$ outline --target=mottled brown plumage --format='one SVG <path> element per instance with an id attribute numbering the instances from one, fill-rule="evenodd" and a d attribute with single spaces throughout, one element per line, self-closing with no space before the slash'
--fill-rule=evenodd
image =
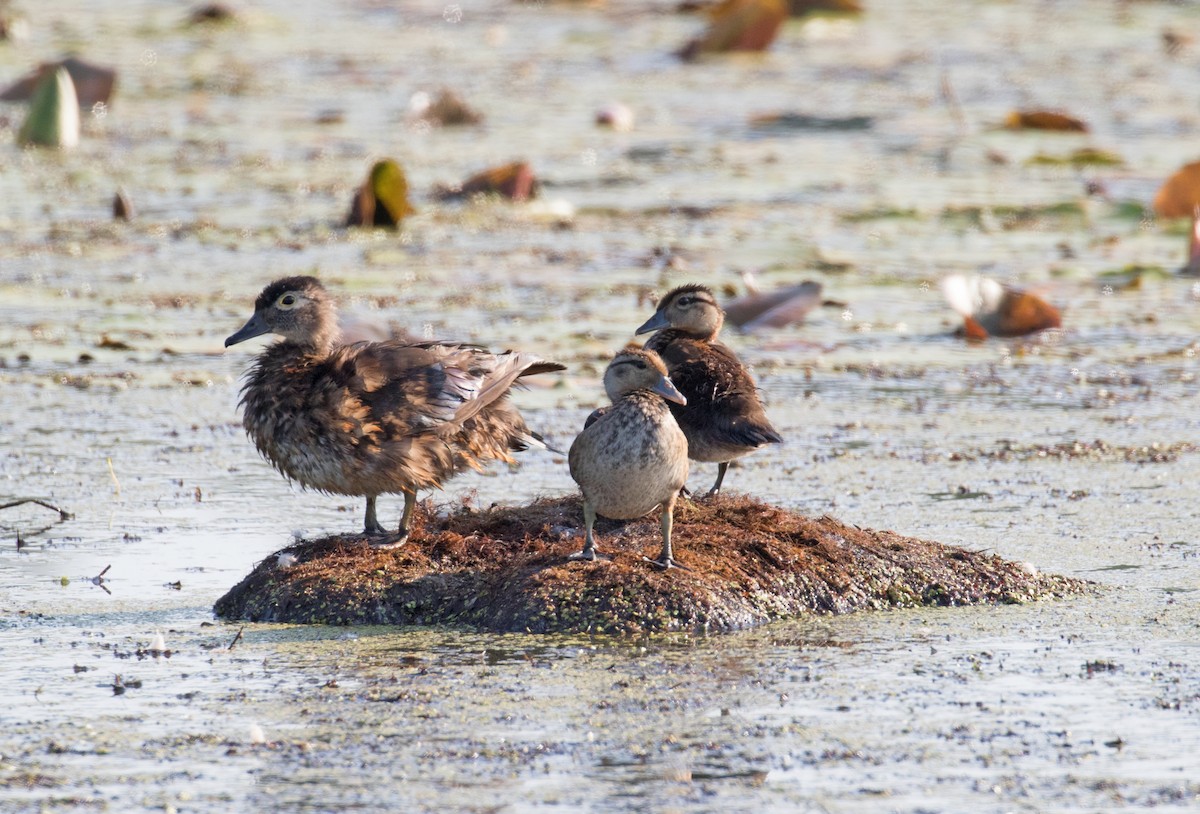
<path id="1" fill-rule="evenodd" d="M 584 549 L 571 559 L 596 560 L 593 527 L 596 514 L 615 519 L 639 518 L 660 507 L 664 543 L 656 564 L 666 569 L 678 565 L 673 558 L 671 539 L 674 505 L 688 473 L 687 441 L 664 400 L 680 403 L 686 401 L 669 380 L 665 366 L 656 353 L 629 348 L 618 353 L 605 371 L 604 384 L 612 405 L 593 412 L 571 447 L 568 455 L 571 474 L 583 493 L 586 529 Z"/>
<path id="2" fill-rule="evenodd" d="M 375 503 L 378 494 L 404 494 L 405 507 L 398 532 L 374 543 L 394 546 L 406 541 L 417 490 L 440 487 L 445 480 L 466 469 L 481 469 L 491 460 L 514 461 L 510 453 L 543 443 L 507 399 L 507 391 L 520 377 L 564 368 L 528 353 L 493 354 L 476 346 L 444 343 L 362 342 L 340 345 L 335 305 L 319 281 L 311 277 L 289 277 L 268 285 L 256 300 L 254 316 L 225 342 L 228 346 L 269 332 L 284 338 L 262 352 L 248 372 L 242 396 L 243 424 L 261 454 L 288 478 L 317 491 L 366 497 L 365 533 L 376 537 L 387 534 L 376 518 Z"/>
<path id="3" fill-rule="evenodd" d="M 637 334 L 657 331 L 643 346 L 661 356 L 674 383 L 687 400 L 685 405 L 671 405 L 672 412 L 688 440 L 690 459 L 698 461 L 719 463 L 717 480 L 708 495 L 716 495 L 720 490 L 729 462 L 771 443 L 781 443 L 782 439 L 768 420 L 750 374 L 731 350 L 716 340 L 725 318 L 710 289 L 700 284 L 688 284 L 672 290 L 657 305 L 655 314 L 637 330 Z"/>

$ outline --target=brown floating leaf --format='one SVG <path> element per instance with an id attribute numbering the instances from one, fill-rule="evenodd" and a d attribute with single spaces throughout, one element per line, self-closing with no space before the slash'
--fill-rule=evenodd
<path id="1" fill-rule="evenodd" d="M 1200 202 L 1200 161 L 1185 165 L 1177 171 L 1160 187 L 1155 196 L 1153 204 L 1155 213 L 1160 216 L 1170 218 L 1191 216 Z"/>
<path id="2" fill-rule="evenodd" d="M 237 13 L 230 7 L 221 3 L 212 3 L 195 8 L 189 16 L 188 21 L 191 25 L 217 24 L 224 24 L 236 21 Z"/>
<path id="3" fill-rule="evenodd" d="M 788 15 L 788 10 L 785 0 L 724 0 L 709 12 L 710 24 L 702 36 L 688 43 L 680 52 L 681 59 L 690 60 L 702 54 L 736 51 L 762 51 L 770 46 Z"/>
<path id="4" fill-rule="evenodd" d="M 43 63 L 33 72 L 20 79 L 0 93 L 0 101 L 27 101 L 31 99 L 38 84 L 45 75 L 53 73 L 57 68 L 62 67 L 66 69 L 75 87 L 79 107 L 89 109 L 97 103 L 108 104 L 115 86 L 116 74 L 114 70 L 91 64 L 70 56 L 58 63 Z"/>
<path id="5" fill-rule="evenodd" d="M 1028 129 L 1067 132 L 1087 132 L 1089 128 L 1086 123 L 1081 120 L 1068 115 L 1052 111 L 1036 110 L 1038 111 L 1014 111 L 1007 115 L 1004 125 L 1006 128 L 1015 130 Z"/>
<path id="6" fill-rule="evenodd" d="M 409 202 L 407 181 L 403 170 L 394 160 L 386 159 L 376 163 L 364 183 L 355 194 L 347 221 L 347 226 L 378 226 L 397 227 L 406 216 L 416 211 Z"/>
<path id="7" fill-rule="evenodd" d="M 942 280 L 942 291 L 948 302 L 964 319 L 963 333 L 970 340 L 982 341 L 990 336 L 1007 337 L 1021 336 L 1052 328 L 1061 328 L 1061 317 L 1059 311 L 1034 294 L 1003 285 L 989 278 L 955 274 Z"/>
<path id="8" fill-rule="evenodd" d="M 423 95 L 418 100 L 414 100 L 414 113 L 422 120 L 440 126 L 467 126 L 479 124 L 483 121 L 483 115 L 469 106 L 457 93 L 449 89 L 442 89 L 433 101 L 428 101 L 428 97 Z"/>
<path id="9" fill-rule="evenodd" d="M 129 198 L 123 190 L 118 190 L 114 196 L 112 204 L 113 217 L 115 220 L 130 221 L 134 216 L 134 208 Z"/>
<path id="10" fill-rule="evenodd" d="M 514 162 L 502 166 L 489 169 L 474 175 L 457 188 L 441 188 L 434 193 L 440 198 L 446 200 L 462 198 L 477 194 L 495 194 L 519 202 L 534 198 L 537 193 L 537 181 L 529 164 L 525 162 Z"/>

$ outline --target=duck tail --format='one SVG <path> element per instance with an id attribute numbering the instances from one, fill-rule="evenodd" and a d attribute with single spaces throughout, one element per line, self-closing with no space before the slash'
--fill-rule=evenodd
<path id="1" fill-rule="evenodd" d="M 564 452 L 549 445 L 541 435 L 531 430 L 525 429 L 524 431 L 514 435 L 510 443 L 511 449 L 515 451 L 523 451 L 533 447 L 543 449 L 559 455 L 565 454 Z"/>

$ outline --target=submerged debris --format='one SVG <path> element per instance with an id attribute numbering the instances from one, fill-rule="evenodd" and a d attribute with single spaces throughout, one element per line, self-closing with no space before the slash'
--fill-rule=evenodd
<path id="1" fill-rule="evenodd" d="M 831 517 L 810 518 L 736 494 L 676 507 L 675 537 L 685 570 L 662 572 L 641 559 L 656 552 L 662 540 L 657 516 L 628 522 L 598 521 L 611 562 L 575 563 L 566 559 L 578 546 L 584 518 L 578 497 L 541 500 L 527 506 L 438 515 L 426 505 L 418 509 L 413 543 L 394 551 L 371 549 L 358 534 L 298 542 L 267 558 L 216 604 L 215 613 L 226 619 L 295 623 L 453 625 L 496 631 L 636 633 L 646 631 L 740 629 L 795 615 L 900 607 L 1022 602 L 1085 591 L 1088 582 L 1044 574 L 992 555 L 845 524 Z M 286 569 L 278 567 L 280 553 L 293 555 L 297 562 Z"/>

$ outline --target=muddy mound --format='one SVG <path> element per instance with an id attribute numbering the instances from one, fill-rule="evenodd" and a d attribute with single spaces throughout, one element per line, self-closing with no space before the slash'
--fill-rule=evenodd
<path id="1" fill-rule="evenodd" d="M 267 558 L 214 606 L 218 617 L 251 621 L 336 624 L 455 625 L 500 632 L 611 632 L 739 629 L 805 613 L 843 613 L 865 609 L 1023 602 L 1087 590 L 1086 581 L 1043 574 L 996 556 L 845 524 L 828 516 L 813 519 L 734 494 L 698 503 L 681 502 L 675 513 L 675 554 L 689 570 L 661 571 L 642 559 L 657 556 L 661 542 L 656 516 L 629 522 L 597 521 L 597 547 L 612 560 L 591 563 L 569 562 L 567 556 L 581 548 L 582 512 L 578 497 L 544 499 L 527 506 L 436 514 L 422 506 L 415 517 L 413 542 L 395 551 L 373 550 L 356 534 L 299 542 Z"/>

